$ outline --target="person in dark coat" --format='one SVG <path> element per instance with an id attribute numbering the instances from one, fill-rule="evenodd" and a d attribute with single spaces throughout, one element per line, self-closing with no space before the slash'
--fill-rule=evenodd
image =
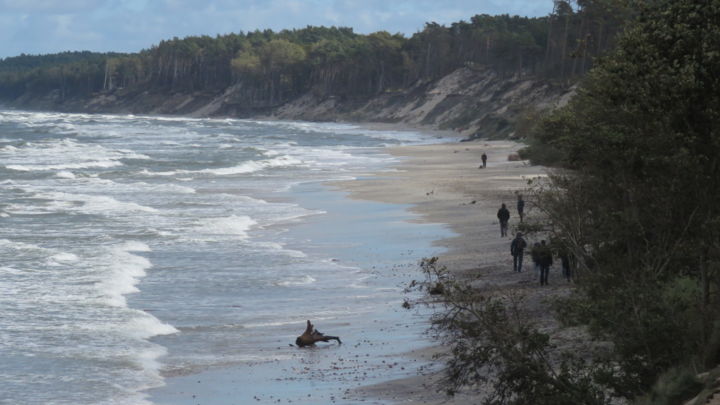
<path id="1" fill-rule="evenodd" d="M 546 244 L 545 240 L 542 240 L 540 246 L 538 250 L 538 259 L 540 267 L 540 285 L 547 285 L 548 283 L 549 268 L 553 263 L 553 257 L 552 252 Z"/>
<path id="2" fill-rule="evenodd" d="M 516 272 L 521 272 L 523 260 L 524 250 L 527 246 L 527 242 L 522 238 L 522 233 L 518 232 L 512 242 L 510 247 L 511 253 L 513 257 L 513 270 Z"/>
<path id="3" fill-rule="evenodd" d="M 520 220 L 520 222 L 523 222 L 525 201 L 523 200 L 522 195 L 518 195 L 517 206 L 517 210 Z"/>
<path id="4" fill-rule="evenodd" d="M 510 213 L 505 204 L 503 203 L 498 211 L 497 216 L 500 223 L 501 237 L 507 236 L 508 222 L 510 217 Z"/>
<path id="5" fill-rule="evenodd" d="M 486 168 L 487 160 L 487 156 L 483 151 L 483 154 L 481 156 L 482 164 L 482 168 Z"/>
<path id="6" fill-rule="evenodd" d="M 315 329 L 313 324 L 307 319 L 307 324 L 305 332 L 297 338 L 295 342 L 297 346 L 302 347 L 309 346 L 313 346 L 317 342 L 329 342 L 329 340 L 336 340 L 339 344 L 343 344 L 338 337 L 325 335 Z"/>

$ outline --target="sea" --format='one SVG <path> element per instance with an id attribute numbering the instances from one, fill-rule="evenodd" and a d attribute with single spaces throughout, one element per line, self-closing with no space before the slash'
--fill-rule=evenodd
<path id="1" fill-rule="evenodd" d="M 395 328 L 408 347 L 422 345 L 423 316 L 402 313 L 403 288 L 417 270 L 417 260 L 438 250 L 431 242 L 449 234 L 442 226 L 416 224 L 405 206 L 351 200 L 333 181 L 372 180 L 367 173 L 393 171 L 398 160 L 382 150 L 387 146 L 443 142 L 436 136 L 414 131 L 372 129 L 350 124 L 129 115 L 73 114 L 0 110 L 0 404 L 97 404 L 130 405 L 163 403 L 171 394 L 161 392 L 170 380 L 250 364 L 267 374 L 259 378 L 281 381 L 304 353 L 290 346 L 310 318 L 321 331 L 345 338 L 341 353 L 323 352 L 323 357 L 362 356 L 366 353 L 354 336 Z M 257 403 L 251 380 L 234 382 L 248 397 L 236 403 Z M 353 386 L 395 376 L 378 372 L 366 378 L 353 378 Z M 287 394 L 305 398 L 303 383 Z M 382 358 L 384 348 L 373 348 L 375 358 Z M 345 381 L 338 379 L 332 389 L 344 389 Z M 176 403 L 193 401 L 179 396 Z"/>

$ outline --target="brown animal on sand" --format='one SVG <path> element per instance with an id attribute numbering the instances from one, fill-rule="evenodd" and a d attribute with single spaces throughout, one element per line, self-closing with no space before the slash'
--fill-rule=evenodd
<path id="1" fill-rule="evenodd" d="M 319 331 L 315 330 L 313 325 L 308 319 L 306 329 L 304 333 L 296 339 L 295 344 L 300 347 L 309 346 L 313 345 L 317 342 L 328 342 L 331 340 L 336 340 L 339 344 L 343 344 L 339 338 L 340 337 L 325 335 Z"/>

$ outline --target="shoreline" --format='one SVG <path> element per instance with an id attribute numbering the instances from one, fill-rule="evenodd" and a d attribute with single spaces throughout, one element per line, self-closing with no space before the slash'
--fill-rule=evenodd
<path id="1" fill-rule="evenodd" d="M 460 274 L 482 272 L 489 283 L 533 283 L 530 272 L 523 273 L 520 281 L 509 269 L 509 238 L 500 238 L 495 214 L 502 200 L 512 209 L 511 227 L 517 220 L 514 210 L 514 191 L 526 185 L 525 177 L 542 176 L 542 168 L 529 166 L 524 162 L 509 162 L 506 157 L 523 145 L 508 141 L 482 141 L 460 142 L 460 137 L 446 132 L 438 135 L 445 143 L 392 147 L 386 147 L 381 151 L 400 159 L 386 170 L 358 174 L 355 180 L 330 181 L 317 184 L 317 188 L 339 200 L 339 215 L 350 213 L 355 225 L 371 221 L 380 232 L 389 232 L 393 242 L 379 248 L 377 240 L 368 242 L 373 248 L 359 253 L 375 256 L 365 258 L 375 271 L 374 259 L 378 264 L 378 271 L 385 271 L 386 286 L 398 289 L 398 302 L 386 305 L 386 313 L 379 313 L 382 319 L 354 325 L 337 320 L 317 323 L 322 331 L 352 334 L 351 343 L 338 347 L 319 347 L 315 353 L 288 351 L 286 341 L 277 340 L 277 354 L 287 359 L 272 362 L 231 365 L 184 376 L 166 375 L 166 386 L 147 393 L 154 404 L 231 404 L 251 392 L 250 398 L 256 403 L 294 402 L 347 404 L 362 403 L 389 404 L 400 402 L 414 404 L 471 404 L 477 402 L 470 396 L 457 395 L 453 400 L 435 390 L 439 368 L 431 356 L 439 352 L 438 345 L 425 335 L 430 314 L 428 309 L 408 311 L 399 307 L 404 295 L 401 290 L 420 274 L 417 263 L 427 253 L 440 250 L 441 264 Z M 431 242 L 431 247 L 413 249 L 413 239 L 424 230 L 423 224 L 448 231 L 422 235 L 418 240 Z M 335 225 L 329 217 L 323 226 L 316 224 L 299 225 L 292 233 L 320 232 Z M 362 126 L 366 129 L 420 131 L 406 125 Z M 301 398 L 298 386 L 303 383 L 313 385 L 312 398 Z M 480 155 L 484 151 L 489 155 L 488 168 L 479 170 Z M 299 365 L 306 365 L 297 377 L 282 376 L 288 369 L 296 370 Z M 358 356 L 368 356 L 364 364 L 347 360 Z M 312 190 L 304 190 L 306 202 L 314 199 Z M 346 207 L 360 203 L 360 211 L 354 213 Z M 381 209 L 363 211 L 363 202 Z M 405 264 L 397 267 L 397 257 L 405 255 Z M 359 238 L 372 239 L 372 233 L 365 231 Z M 367 342 L 376 340 L 376 347 L 368 347 Z M 347 258 L 339 255 L 341 263 Z M 367 218 L 358 220 L 358 214 Z"/>
<path id="2" fill-rule="evenodd" d="M 432 241 L 452 235 L 446 227 L 438 224 L 417 224 L 418 215 L 408 211 L 410 206 L 348 199 L 346 192 L 335 190 L 325 180 L 300 184 L 290 191 L 292 201 L 306 209 L 323 213 L 293 225 L 284 233 L 284 239 L 296 241 L 285 246 L 292 250 L 301 250 L 310 256 L 333 262 L 341 269 L 366 274 L 361 287 L 348 286 L 347 296 L 338 296 L 337 304 L 323 309 L 328 314 L 320 319 L 311 319 L 322 332 L 339 335 L 344 344 L 319 344 L 316 348 L 300 349 L 289 345 L 304 328 L 304 317 L 295 323 L 275 327 L 267 343 L 256 347 L 258 355 L 270 359 L 218 365 L 188 374 L 179 375 L 164 371 L 165 386 L 146 391 L 148 403 L 159 405 L 177 405 L 251 403 L 285 403 L 303 404 L 334 403 L 347 405 L 358 403 L 347 392 L 363 385 L 403 378 L 421 366 L 421 361 L 408 360 L 402 355 L 411 350 L 421 350 L 430 344 L 423 334 L 428 316 L 427 311 L 414 311 L 410 314 L 402 307 L 403 289 L 416 272 L 415 253 L 438 254 L 440 249 L 432 245 Z M 321 287 L 310 287 L 317 294 L 334 294 Z M 347 316 L 331 315 L 334 310 L 349 311 Z"/>
<path id="3" fill-rule="evenodd" d="M 513 228 L 519 221 L 515 207 L 516 193 L 526 188 L 528 179 L 545 175 L 544 167 L 528 165 L 525 161 L 508 161 L 508 156 L 524 145 L 508 141 L 472 141 L 387 148 L 390 154 L 403 160 L 394 166 L 395 172 L 376 173 L 362 179 L 331 183 L 336 188 L 348 192 L 351 199 L 378 201 L 395 204 L 410 204 L 410 211 L 419 215 L 417 222 L 446 224 L 455 236 L 434 241 L 434 245 L 446 249 L 439 257 L 439 263 L 460 276 L 471 278 L 484 289 L 523 290 L 533 302 L 541 302 L 546 296 L 558 293 L 556 286 L 542 291 L 535 288 L 535 278 L 530 265 L 525 263 L 525 273 L 512 273 L 509 246 L 512 237 L 501 238 L 496 214 L 501 203 L 505 203 L 511 213 L 509 235 L 514 235 Z M 435 367 L 423 374 L 361 387 L 355 390 L 355 396 L 362 401 L 381 400 L 411 404 L 446 404 L 467 405 L 477 403 L 477 397 L 463 392 L 451 398 L 437 391 L 442 368 Z M 409 352 L 408 356 L 430 363 L 436 355 L 444 353 L 436 341 L 433 345 L 423 350 Z M 484 151 L 488 156 L 487 168 L 479 169 L 480 156 Z M 532 208 L 526 205 L 526 215 L 532 215 Z"/>

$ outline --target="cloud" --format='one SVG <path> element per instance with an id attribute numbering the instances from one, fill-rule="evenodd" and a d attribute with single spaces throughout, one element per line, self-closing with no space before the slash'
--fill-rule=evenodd
<path id="1" fill-rule="evenodd" d="M 0 0 L 0 12 L 7 12 L 32 13 L 57 13 L 55 12 L 66 13 L 72 11 L 78 11 L 92 9 L 104 5 L 107 1 L 81 0 Z"/>

